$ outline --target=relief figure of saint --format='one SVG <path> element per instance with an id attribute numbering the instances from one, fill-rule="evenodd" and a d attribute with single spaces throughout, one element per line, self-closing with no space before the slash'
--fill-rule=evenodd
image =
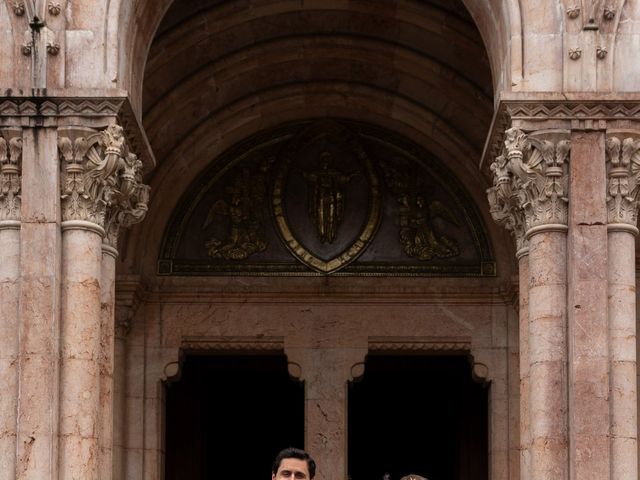
<path id="1" fill-rule="evenodd" d="M 308 204 L 309 215 L 316 228 L 319 239 L 323 243 L 333 243 L 337 235 L 337 230 L 343 219 L 345 200 L 345 187 L 357 173 L 346 174 L 338 170 L 333 165 L 333 155 L 325 150 L 320 156 L 318 167 L 314 170 L 302 173 L 308 184 L 309 197 Z"/>

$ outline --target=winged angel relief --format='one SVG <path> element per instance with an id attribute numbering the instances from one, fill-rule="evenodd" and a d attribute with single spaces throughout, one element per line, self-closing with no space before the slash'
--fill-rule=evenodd
<path id="1" fill-rule="evenodd" d="M 460 254 L 459 246 L 455 240 L 439 232 L 436 223 L 437 219 L 459 226 L 459 222 L 451 210 L 440 201 L 433 199 L 433 189 L 427 185 L 408 168 L 400 169 L 404 162 L 400 159 L 396 159 L 393 166 L 386 162 L 382 163 L 385 179 L 389 188 L 396 196 L 399 205 L 398 216 L 400 242 L 406 255 L 424 261 L 454 257 Z"/>
<path id="2" fill-rule="evenodd" d="M 226 235 L 212 237 L 206 241 L 205 246 L 210 257 L 228 260 L 244 260 L 256 253 L 264 251 L 267 247 L 265 228 L 264 208 L 267 190 L 267 174 L 269 167 L 269 163 L 265 161 L 260 164 L 253 173 L 250 168 L 245 168 L 237 175 L 232 184 L 226 188 L 226 198 L 217 200 L 211 207 L 203 225 L 204 230 L 217 221 L 227 218 L 228 224 Z"/>

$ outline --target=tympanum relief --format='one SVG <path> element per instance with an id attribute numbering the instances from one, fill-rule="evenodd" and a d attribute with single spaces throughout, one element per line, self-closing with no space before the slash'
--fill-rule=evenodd
<path id="1" fill-rule="evenodd" d="M 191 187 L 176 210 L 165 234 L 159 266 L 160 274 L 200 275 L 250 274 L 255 275 L 315 275 L 322 274 L 377 275 L 494 275 L 494 262 L 483 225 L 472 201 L 450 172 L 427 152 L 395 134 L 370 126 L 353 122 L 326 120 L 291 124 L 256 135 L 226 152 Z"/>

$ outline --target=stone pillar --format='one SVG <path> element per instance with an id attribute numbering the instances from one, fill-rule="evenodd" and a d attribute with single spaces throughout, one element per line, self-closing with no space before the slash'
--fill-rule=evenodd
<path id="1" fill-rule="evenodd" d="M 21 278 L 19 312 L 20 317 L 18 366 L 19 370 L 17 467 L 16 478 L 20 480 L 52 480 L 58 478 L 59 349 L 60 313 L 60 206 L 59 173 L 57 162 L 57 136 L 55 128 L 46 127 L 24 128 L 23 137 L 20 249 L 20 266 Z"/>
<path id="2" fill-rule="evenodd" d="M 112 412 L 113 312 L 115 265 L 115 252 L 112 246 L 103 246 L 103 238 L 116 239 L 119 226 L 134 223 L 145 217 L 148 188 L 140 184 L 141 164 L 134 155 L 127 151 L 122 128 L 117 125 L 112 125 L 102 131 L 77 127 L 60 127 L 58 140 L 62 169 L 62 292 L 60 431 L 60 479 L 95 478 L 112 479 L 111 445 L 112 441 Z M 104 250 L 107 258 L 103 259 Z"/>
<path id="3" fill-rule="evenodd" d="M 359 376 L 363 373 L 363 364 L 367 349 L 329 348 L 287 348 L 286 352 L 290 362 L 290 374 L 305 381 L 305 449 L 309 451 L 319 465 L 315 480 L 347 480 L 347 395 L 348 383 L 354 375 Z"/>
<path id="4" fill-rule="evenodd" d="M 493 218 L 514 233 L 518 244 L 518 251 L 522 252 L 523 237 L 528 240 L 528 281 L 522 295 L 528 290 L 528 320 L 521 318 L 527 366 L 523 366 L 522 377 L 525 393 L 528 387 L 528 410 L 521 413 L 526 415 L 521 430 L 521 441 L 528 447 L 523 458 L 522 478 L 535 480 L 568 478 L 567 425 L 567 407 L 566 284 L 567 178 L 567 162 L 570 146 L 566 132 L 547 131 L 543 133 L 527 135 L 519 129 L 512 128 L 506 131 L 502 153 L 491 166 L 494 176 L 494 186 L 487 191 Z M 526 458 L 530 459 L 530 469 L 526 468 Z"/>
<path id="5" fill-rule="evenodd" d="M 636 480 L 638 476 L 637 429 L 637 402 L 636 326 L 635 237 L 638 233 L 637 226 L 638 194 L 635 190 L 640 180 L 640 173 L 637 167 L 640 162 L 640 143 L 637 138 L 609 135 L 606 142 L 608 186 L 607 190 L 608 236 L 608 313 L 609 323 L 608 336 L 610 380 L 611 448 L 611 480 Z"/>
<path id="6" fill-rule="evenodd" d="M 122 478 L 126 478 L 125 461 L 125 425 L 126 403 L 126 370 L 127 366 L 126 349 L 126 337 L 128 329 L 128 323 L 123 320 L 116 313 L 113 377 L 114 382 L 113 389 L 113 474 L 114 479 Z"/>
<path id="7" fill-rule="evenodd" d="M 568 289 L 567 295 L 568 311 L 567 325 L 569 344 L 569 407 L 570 479 L 607 479 L 611 469 L 609 447 L 609 358 L 607 318 L 607 214 L 605 198 L 606 182 L 604 140 L 604 130 L 572 130 L 571 140 L 569 224 L 567 255 Z"/>
<path id="8" fill-rule="evenodd" d="M 113 373 L 115 360 L 115 284 L 117 249 L 108 243 L 103 243 L 102 248 L 101 296 L 101 319 L 100 332 L 101 340 L 100 345 L 101 349 L 100 356 L 100 405 L 102 409 L 102 419 L 100 440 L 99 474 L 98 479 L 103 480 L 110 480 L 113 475 L 114 415 L 114 377 Z"/>
<path id="9" fill-rule="evenodd" d="M 529 369 L 529 300 L 529 252 L 527 246 L 518 250 L 519 282 L 519 328 L 520 378 L 520 474 L 521 480 L 529 480 L 531 469 L 530 443 L 531 441 L 529 405 L 530 380 Z"/>
<path id="10" fill-rule="evenodd" d="M 14 480 L 16 476 L 16 455 L 18 384 L 18 358 L 19 344 L 18 340 L 19 322 L 20 270 L 20 197 L 21 181 L 20 174 L 22 150 L 22 129 L 5 129 L 0 134 L 0 249 L 2 256 L 0 263 L 0 443 L 0 480 Z"/>

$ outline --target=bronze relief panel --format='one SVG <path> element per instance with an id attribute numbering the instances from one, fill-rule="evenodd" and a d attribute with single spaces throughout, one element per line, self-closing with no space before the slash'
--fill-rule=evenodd
<path id="1" fill-rule="evenodd" d="M 484 226 L 474 203 L 452 174 L 427 152 L 393 133 L 368 125 L 338 119 L 290 124 L 259 134 L 232 148 L 213 163 L 187 193 L 171 219 L 163 241 L 158 273 L 166 275 L 222 275 L 237 274 L 260 275 L 495 275 L 495 264 Z"/>

